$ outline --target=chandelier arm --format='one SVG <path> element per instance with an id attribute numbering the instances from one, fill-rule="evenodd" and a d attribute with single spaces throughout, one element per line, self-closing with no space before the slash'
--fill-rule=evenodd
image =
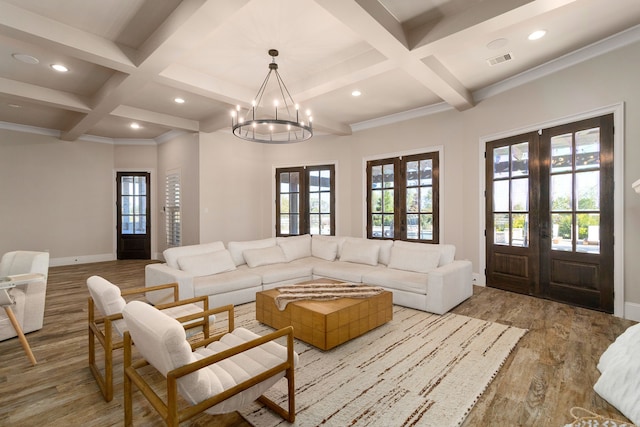
<path id="1" fill-rule="evenodd" d="M 267 85 L 270 78 L 273 70 L 271 69 L 270 69 L 258 91 L 256 95 L 256 99 L 255 100 L 256 104 L 254 108 L 254 114 L 257 110 L 261 103 L 262 98 Z M 250 114 L 248 110 L 247 115 Z M 254 116 L 254 120 L 255 118 L 255 114 Z"/>
<path id="2" fill-rule="evenodd" d="M 281 92 L 286 105 L 286 98 L 284 94 L 283 92 L 282 94 L 282 87 L 284 87 L 284 91 L 285 91 L 290 100 L 292 105 L 295 106 L 295 102 L 289 91 L 277 70 L 276 71 L 276 75 L 278 79 L 278 81 L 282 83 Z M 290 114 L 288 107 L 287 108 L 287 112 Z"/>
<path id="3" fill-rule="evenodd" d="M 288 116 L 291 117 L 291 113 L 289 107 L 289 103 L 287 102 L 287 98 L 285 95 L 285 91 L 289 97 L 289 101 L 290 101 L 292 106 L 295 105 L 295 102 L 289 93 L 289 92 L 285 84 L 278 71 L 276 69 L 275 71 L 277 80 L 281 95 L 283 99 L 287 113 Z"/>

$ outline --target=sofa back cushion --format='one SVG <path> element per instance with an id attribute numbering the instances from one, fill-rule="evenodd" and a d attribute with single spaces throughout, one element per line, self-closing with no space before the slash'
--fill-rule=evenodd
<path id="1" fill-rule="evenodd" d="M 380 245 L 377 241 L 359 238 L 347 238 L 343 245 L 339 260 L 342 261 L 376 266 L 378 263 L 380 249 Z"/>
<path id="2" fill-rule="evenodd" d="M 248 249 L 243 252 L 244 259 L 246 260 L 247 265 L 251 268 L 259 267 L 260 266 L 281 263 L 285 263 L 286 261 L 284 253 L 280 246 L 271 246 L 271 247 L 252 249 Z"/>
<path id="3" fill-rule="evenodd" d="M 178 259 L 178 264 L 181 270 L 191 274 L 197 277 L 211 275 L 229 271 L 235 270 L 236 266 L 231 257 L 231 255 L 227 249 L 197 255 L 183 256 Z"/>
<path id="4" fill-rule="evenodd" d="M 235 241 L 229 242 L 227 246 L 229 251 L 236 266 L 239 266 L 246 263 L 243 253 L 245 250 L 252 249 L 258 249 L 276 246 L 276 238 L 266 238 L 266 239 L 247 241 Z"/>
<path id="5" fill-rule="evenodd" d="M 347 237 L 336 236 L 326 235 L 313 235 L 312 240 L 317 239 L 317 240 L 321 240 L 327 242 L 335 243 L 337 247 L 337 251 L 336 256 L 339 258 L 342 252 L 342 248 L 345 241 L 346 241 Z M 313 251 L 313 246 L 312 249 Z"/>
<path id="6" fill-rule="evenodd" d="M 391 251 L 393 246 L 394 240 L 376 240 L 375 242 L 379 244 L 380 248 L 379 253 L 379 257 L 378 261 L 380 264 L 387 265 L 389 264 L 391 256 Z"/>
<path id="7" fill-rule="evenodd" d="M 441 257 L 440 251 L 436 250 L 422 250 L 410 247 L 402 246 L 392 246 L 390 261 L 388 267 L 390 268 L 421 273 L 426 273 L 437 268 Z"/>
<path id="8" fill-rule="evenodd" d="M 179 269 L 178 259 L 181 257 L 195 255 L 224 250 L 224 244 L 220 241 L 208 243 L 170 248 L 164 250 L 163 254 L 165 261 L 169 267 Z"/>
<path id="9" fill-rule="evenodd" d="M 334 261 L 338 254 L 338 242 L 327 239 L 320 238 L 319 236 L 313 236 L 312 241 L 312 256 L 318 258 L 329 261 Z"/>
<path id="10" fill-rule="evenodd" d="M 287 262 L 311 256 L 312 252 L 312 243 L 311 235 L 305 233 L 305 235 L 286 237 L 278 237 L 276 240 L 278 246 L 281 247 Z"/>
<path id="11" fill-rule="evenodd" d="M 394 242 L 394 246 L 400 246 L 404 247 L 413 248 L 416 250 L 432 251 L 435 250 L 440 252 L 440 260 L 438 266 L 446 265 L 452 262 L 455 257 L 455 253 L 456 249 L 454 245 L 448 244 L 433 244 L 425 243 L 409 242 L 405 241 L 395 240 Z"/>

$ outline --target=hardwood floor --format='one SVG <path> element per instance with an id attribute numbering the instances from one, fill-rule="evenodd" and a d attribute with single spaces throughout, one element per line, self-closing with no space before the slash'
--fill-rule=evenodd
<path id="1" fill-rule="evenodd" d="M 601 414 L 625 420 L 622 415 L 594 392 L 592 387 L 599 375 L 596 366 L 600 355 L 617 336 L 634 323 L 602 313 L 489 288 L 475 287 L 473 297 L 454 309 L 455 313 L 517 326 L 529 330 L 470 413 L 463 426 L 560 426 L 572 421 L 569 411 L 573 406 L 580 406 Z M 110 403 L 105 402 L 89 370 L 87 362 L 87 296 L 86 279 L 92 275 L 100 275 L 124 288 L 144 286 L 144 265 L 150 261 L 115 261 L 109 262 L 50 268 L 48 283 L 44 329 L 26 335 L 39 365 L 31 366 L 17 338 L 0 342 L 0 426 L 106 426 L 123 425 L 121 350 L 114 357 L 115 397 Z M 186 425 L 195 426 L 250 426 L 237 413 L 223 416 L 201 415 Z M 134 421 L 137 426 L 152 426 L 161 424 L 160 419 L 136 392 Z"/>

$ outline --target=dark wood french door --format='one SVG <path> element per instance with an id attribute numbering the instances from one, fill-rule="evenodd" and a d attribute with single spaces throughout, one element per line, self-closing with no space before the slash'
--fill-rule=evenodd
<path id="1" fill-rule="evenodd" d="M 151 259 L 150 202 L 150 174 L 146 172 L 117 172 L 117 259 Z"/>
<path id="2" fill-rule="evenodd" d="M 486 160 L 486 278 L 488 286 L 541 297 L 613 313 L 614 274 L 613 201 L 613 115 L 608 115 L 487 143 Z"/>

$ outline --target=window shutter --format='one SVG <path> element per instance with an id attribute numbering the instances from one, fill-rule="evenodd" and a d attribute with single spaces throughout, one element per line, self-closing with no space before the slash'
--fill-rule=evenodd
<path id="1" fill-rule="evenodd" d="M 180 171 L 169 171 L 166 177 L 165 198 L 166 242 L 168 247 L 181 246 L 181 219 L 180 184 Z"/>

